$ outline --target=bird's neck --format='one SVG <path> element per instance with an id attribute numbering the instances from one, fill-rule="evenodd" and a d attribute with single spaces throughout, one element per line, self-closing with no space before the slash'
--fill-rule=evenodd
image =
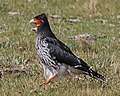
<path id="1" fill-rule="evenodd" d="M 43 37 L 47 37 L 56 38 L 52 31 L 51 30 L 50 26 L 48 25 L 50 24 L 43 24 L 43 25 L 38 27 L 37 30 L 37 36 L 40 36 L 42 38 Z"/>

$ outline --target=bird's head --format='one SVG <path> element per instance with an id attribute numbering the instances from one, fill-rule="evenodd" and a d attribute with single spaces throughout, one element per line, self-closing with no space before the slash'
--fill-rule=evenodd
<path id="1" fill-rule="evenodd" d="M 42 34 L 42 36 L 45 35 L 43 36 L 47 36 L 51 37 L 56 38 L 54 34 L 52 32 L 48 21 L 47 17 L 45 13 L 43 13 L 43 14 L 35 16 L 34 18 L 29 21 L 29 23 L 33 23 L 38 26 L 36 27 L 38 28 L 32 28 L 32 29 L 34 32 Z"/>
<path id="2" fill-rule="evenodd" d="M 35 16 L 34 18 L 29 21 L 29 23 L 33 23 L 37 25 L 38 27 L 43 25 L 44 24 L 48 24 L 48 22 L 47 17 L 45 13 L 43 13 L 43 14 Z"/>

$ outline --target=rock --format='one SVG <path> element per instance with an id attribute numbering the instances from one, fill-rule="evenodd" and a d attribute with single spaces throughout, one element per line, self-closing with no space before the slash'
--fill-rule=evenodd
<path id="1" fill-rule="evenodd" d="M 89 43 L 95 43 L 96 40 L 94 36 L 93 38 L 90 34 L 80 34 L 72 37 L 76 40 L 81 40 L 81 39 Z"/>
<path id="2" fill-rule="evenodd" d="M 10 12 L 12 11 L 8 12 L 8 15 L 12 17 L 16 17 L 21 15 L 21 13 L 19 12 Z"/>
<path id="3" fill-rule="evenodd" d="M 80 19 L 76 18 L 77 19 L 67 19 L 64 21 L 69 22 L 74 22 L 75 23 L 80 22 Z"/>

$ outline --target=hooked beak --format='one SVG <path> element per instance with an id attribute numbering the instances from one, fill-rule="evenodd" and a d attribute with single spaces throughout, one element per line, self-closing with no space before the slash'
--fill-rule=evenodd
<path id="1" fill-rule="evenodd" d="M 28 22 L 30 23 L 34 23 L 34 19 L 32 19 Z"/>

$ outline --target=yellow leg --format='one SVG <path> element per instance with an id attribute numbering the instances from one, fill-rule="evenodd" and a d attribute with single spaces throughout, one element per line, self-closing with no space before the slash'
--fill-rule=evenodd
<path id="1" fill-rule="evenodd" d="M 46 81 L 41 83 L 40 86 L 50 83 L 57 75 L 58 74 L 54 74 L 51 78 L 47 79 Z"/>
<path id="2" fill-rule="evenodd" d="M 40 86 L 50 83 L 57 75 L 58 74 L 54 74 L 53 76 L 44 82 L 40 84 Z M 30 93 L 37 91 L 37 89 L 33 90 L 31 90 Z M 47 90 L 46 88 L 45 90 Z"/>
<path id="3" fill-rule="evenodd" d="M 72 76 L 72 73 L 69 69 L 68 72 L 69 76 L 73 77 Z"/>

